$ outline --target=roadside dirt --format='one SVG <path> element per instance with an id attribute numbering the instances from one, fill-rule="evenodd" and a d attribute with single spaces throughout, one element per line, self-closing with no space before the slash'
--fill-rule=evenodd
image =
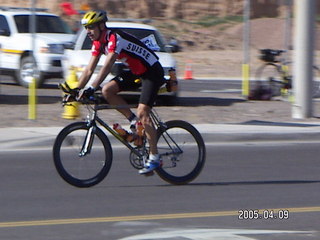
<path id="1" fill-rule="evenodd" d="M 205 28 L 197 28 L 184 32 L 187 26 L 181 25 L 177 35 L 183 50 L 174 54 L 178 64 L 178 75 L 183 79 L 186 64 L 190 64 L 194 78 L 208 77 L 241 78 L 241 66 L 243 57 L 242 44 L 242 24 L 232 25 L 232 26 Z M 172 107 L 157 107 L 160 114 L 166 120 L 182 118 L 193 123 L 241 123 L 254 120 L 261 121 L 272 121 L 287 122 L 294 121 L 291 117 L 291 103 L 281 101 L 247 101 L 239 94 L 227 94 L 203 93 L 196 97 L 190 92 L 183 92 L 181 96 L 180 104 Z M 6 83 L 0 86 L 0 109 L 2 113 L 0 127 L 64 126 L 72 121 L 64 119 L 60 116 L 64 111 L 60 103 L 60 94 L 57 90 L 54 95 L 48 96 L 40 88 L 38 93 L 37 120 L 28 120 L 28 100 L 26 96 L 26 89 Z M 254 76 L 255 70 L 262 62 L 258 59 L 259 53 L 258 48 L 283 48 L 283 26 L 280 19 L 259 19 L 252 22 L 251 45 L 250 55 L 251 75 Z M 110 121 L 117 121 L 124 125 L 128 123 L 114 110 L 104 112 Z M 11 95 L 9 89 L 13 87 L 18 88 L 23 94 Z M 85 111 L 81 109 L 82 115 L 80 119 L 85 117 Z M 319 120 L 316 118 L 311 118 L 305 121 Z M 316 104 L 315 109 L 319 109 Z"/>
<path id="2" fill-rule="evenodd" d="M 182 48 L 181 52 L 174 53 L 178 63 L 179 74 L 183 76 L 186 66 L 191 64 L 192 70 L 195 77 L 204 77 L 208 76 L 219 77 L 241 77 L 241 67 L 244 58 L 243 33 L 243 24 L 234 22 L 222 24 L 210 27 L 202 27 L 188 23 L 173 21 L 165 21 L 165 23 L 155 20 L 154 25 L 161 30 L 168 39 L 172 37 L 177 39 Z M 251 73 L 253 76 L 257 68 L 263 63 L 259 58 L 259 49 L 267 48 L 278 49 L 286 49 L 287 45 L 292 50 L 292 40 L 291 36 L 293 32 L 292 26 L 287 29 L 287 24 L 285 18 L 258 18 L 250 21 L 250 61 Z M 316 52 L 316 63 L 319 63 L 320 37 L 318 29 L 315 38 Z M 282 56 L 290 60 L 294 51 L 290 50 Z M 286 43 L 287 36 L 289 37 Z"/>

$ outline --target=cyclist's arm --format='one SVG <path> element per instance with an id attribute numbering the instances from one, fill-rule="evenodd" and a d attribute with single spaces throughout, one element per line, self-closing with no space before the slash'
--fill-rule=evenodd
<path id="1" fill-rule="evenodd" d="M 79 82 L 78 87 L 80 88 L 84 88 L 87 83 L 91 77 L 97 65 L 101 55 L 96 56 L 92 55 L 88 64 L 82 73 L 79 79 Z"/>
<path id="2" fill-rule="evenodd" d="M 114 52 L 109 52 L 106 56 L 105 62 L 104 63 L 97 76 L 95 80 L 93 81 L 92 86 L 93 87 L 97 89 L 103 81 L 111 71 L 112 67 L 114 64 L 118 56 L 118 54 Z"/>

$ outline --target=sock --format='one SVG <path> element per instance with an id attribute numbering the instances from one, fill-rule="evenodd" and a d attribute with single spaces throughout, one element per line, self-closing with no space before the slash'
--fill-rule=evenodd
<path id="1" fill-rule="evenodd" d="M 128 119 L 130 123 L 130 129 L 132 133 L 135 133 L 136 131 L 136 124 L 138 121 L 138 120 L 137 116 L 133 113 L 132 114 Z"/>
<path id="2" fill-rule="evenodd" d="M 159 154 L 149 154 L 149 160 L 154 161 L 159 161 Z"/>
<path id="3" fill-rule="evenodd" d="M 137 117 L 133 112 L 129 118 L 126 118 L 130 121 L 128 122 L 131 122 L 136 119 L 137 119 Z"/>

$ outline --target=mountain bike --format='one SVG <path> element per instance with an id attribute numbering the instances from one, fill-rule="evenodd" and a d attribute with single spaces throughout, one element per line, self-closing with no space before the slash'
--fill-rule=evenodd
<path id="1" fill-rule="evenodd" d="M 102 181 L 108 174 L 112 164 L 113 158 L 113 153 L 111 144 L 107 132 L 130 150 L 129 159 L 132 166 L 136 169 L 142 169 L 144 166 L 148 157 L 149 147 L 145 136 L 141 145 L 137 146 L 127 140 L 120 135 L 105 121 L 100 118 L 98 114 L 100 110 L 113 109 L 123 107 L 127 108 L 131 106 L 112 106 L 105 102 L 101 94 L 96 94 L 89 99 L 82 99 L 77 101 L 81 103 L 88 109 L 88 114 L 86 120 L 69 124 L 60 131 L 55 140 L 53 148 L 53 158 L 55 167 L 60 176 L 68 183 L 74 186 L 82 188 L 94 186 Z M 194 126 L 187 122 L 182 120 L 174 120 L 163 122 L 154 109 L 151 112 L 151 118 L 153 123 L 157 130 L 157 141 L 158 149 L 161 161 L 161 165 L 155 171 L 163 180 L 171 184 L 180 185 L 189 183 L 199 175 L 205 163 L 206 150 L 202 136 Z M 71 104 L 69 101 L 64 99 L 63 104 Z"/>
<path id="2" fill-rule="evenodd" d="M 257 69 L 255 78 L 260 86 L 263 86 L 271 91 L 272 97 L 276 96 L 289 97 L 291 93 L 292 87 L 292 65 L 290 61 L 287 61 L 283 58 L 279 58 L 281 54 L 286 52 L 285 50 L 265 49 L 260 49 L 260 59 L 265 62 L 264 64 Z M 318 81 L 320 76 L 320 70 L 317 66 L 313 66 L 313 78 L 314 78 L 312 90 L 312 96 L 317 97 L 320 92 L 320 82 Z"/>

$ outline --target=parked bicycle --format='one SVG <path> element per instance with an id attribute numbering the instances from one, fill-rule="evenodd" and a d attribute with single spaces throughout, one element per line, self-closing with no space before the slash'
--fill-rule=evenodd
<path id="1" fill-rule="evenodd" d="M 130 150 L 129 159 L 132 166 L 137 169 L 142 169 L 147 160 L 149 147 L 145 137 L 140 146 L 135 146 L 134 143 L 129 142 L 115 131 L 109 124 L 98 116 L 99 111 L 107 109 L 113 109 L 116 107 L 105 103 L 101 94 L 95 94 L 92 98 L 79 100 L 83 104 L 88 108 L 88 118 L 84 121 L 72 123 L 62 129 L 56 138 L 53 148 L 53 158 L 56 169 L 61 177 L 68 183 L 77 187 L 91 187 L 101 182 L 108 174 L 112 164 L 113 156 L 112 147 L 109 138 L 102 129 L 106 130 L 121 143 Z M 161 158 L 161 166 L 154 171 L 164 180 L 169 183 L 179 185 L 188 183 L 195 179 L 200 173 L 204 165 L 206 153 L 205 145 L 201 134 L 190 123 L 180 120 L 174 120 L 163 122 L 154 109 L 151 112 L 151 118 L 157 130 L 158 148 L 159 154 Z M 64 98 L 63 104 L 71 104 L 68 99 Z M 70 94 L 70 89 L 64 89 L 65 92 Z"/>
<path id="2" fill-rule="evenodd" d="M 255 78 L 260 86 L 263 86 L 271 91 L 271 95 L 272 97 L 276 96 L 289 97 L 291 93 L 292 87 L 292 65 L 290 61 L 285 60 L 285 58 L 280 58 L 281 54 L 286 52 L 285 50 L 265 49 L 261 49 L 260 52 L 261 53 L 260 58 L 265 63 L 257 69 Z M 319 85 L 320 70 L 317 66 L 313 66 L 313 76 L 314 80 L 312 89 L 313 89 L 312 93 L 313 97 L 317 97 L 320 92 L 320 83 Z"/>

